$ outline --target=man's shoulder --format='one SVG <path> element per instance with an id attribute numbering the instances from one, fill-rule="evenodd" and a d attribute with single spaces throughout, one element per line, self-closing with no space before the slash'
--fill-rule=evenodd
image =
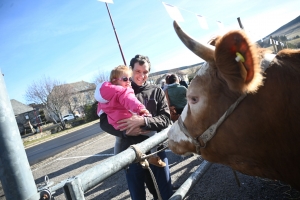
<path id="1" fill-rule="evenodd" d="M 149 84 L 145 87 L 144 91 L 149 91 L 162 90 L 161 87 L 157 86 L 159 85 L 153 85 Z"/>
<path id="2" fill-rule="evenodd" d="M 162 88 L 157 85 L 149 85 L 151 88 L 156 89 L 160 89 Z"/>

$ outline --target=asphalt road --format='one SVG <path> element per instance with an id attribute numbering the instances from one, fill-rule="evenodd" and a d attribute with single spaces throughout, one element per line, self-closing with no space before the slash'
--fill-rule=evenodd
<path id="1" fill-rule="evenodd" d="M 32 165 L 44 160 L 57 154 L 67 149 L 83 142 L 97 136 L 102 134 L 103 132 L 99 126 L 99 122 L 90 126 L 81 129 L 60 137 L 54 139 L 40 144 L 25 150 L 27 155 L 28 160 L 30 165 Z"/>

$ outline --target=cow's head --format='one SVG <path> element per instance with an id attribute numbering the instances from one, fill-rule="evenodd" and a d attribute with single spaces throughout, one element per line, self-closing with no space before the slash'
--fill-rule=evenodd
<path id="1" fill-rule="evenodd" d="M 206 62 L 200 69 L 192 81 L 188 89 L 187 96 L 188 102 L 180 116 L 185 127 L 191 137 L 184 134 L 180 128 L 177 120 L 172 126 L 168 133 L 169 141 L 169 147 L 174 153 L 182 155 L 189 153 L 196 153 L 196 147 L 193 143 L 191 138 L 196 138 L 200 135 L 212 125 L 216 123 L 219 119 L 234 102 L 243 94 L 256 92 L 259 86 L 262 85 L 263 76 L 261 74 L 259 54 L 255 45 L 252 45 L 243 30 L 232 31 L 223 36 L 216 39 L 215 43 L 215 47 L 210 45 L 204 45 L 194 40 L 184 33 L 175 21 L 174 27 L 178 36 L 187 47 Z M 204 146 L 204 143 L 198 138 L 201 145 Z M 236 57 L 240 57 L 240 61 L 236 61 Z M 209 147 L 209 141 L 206 146 Z M 237 56 L 239 54 L 242 56 Z"/>

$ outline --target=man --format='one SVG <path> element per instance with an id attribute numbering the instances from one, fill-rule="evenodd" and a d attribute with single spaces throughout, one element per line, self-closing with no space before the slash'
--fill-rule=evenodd
<path id="1" fill-rule="evenodd" d="M 187 88 L 188 88 L 188 86 L 186 82 L 187 81 L 184 81 L 180 76 L 179 79 L 179 84 Z"/>
<path id="2" fill-rule="evenodd" d="M 121 120 L 118 122 L 120 131 L 115 130 L 107 121 L 107 117 L 105 113 L 100 116 L 100 125 L 103 130 L 111 134 L 118 136 L 122 138 L 121 144 L 121 151 L 125 150 L 131 145 L 141 142 L 149 137 L 142 134 L 152 131 L 156 131 L 158 132 L 166 128 L 170 125 L 170 113 L 163 90 L 157 86 L 146 83 L 150 70 L 151 65 L 148 56 L 137 55 L 131 59 L 130 66 L 133 72 L 132 80 L 133 78 L 132 87 L 136 96 L 146 107 L 153 117 L 146 117 L 135 115 L 128 119 Z M 144 186 L 145 181 L 150 192 L 153 194 L 154 198 L 158 198 L 152 183 L 150 183 L 149 174 L 148 170 L 142 168 L 139 163 L 131 163 L 126 171 L 126 177 L 131 197 L 134 200 L 139 200 L 146 199 L 146 194 Z M 164 167 L 157 167 L 152 165 L 150 166 L 156 179 L 161 195 L 163 199 L 169 199 L 173 192 L 172 190 L 170 172 L 165 151 L 163 151 L 157 154 L 167 165 Z"/>
<path id="3" fill-rule="evenodd" d="M 175 106 L 176 112 L 177 114 L 181 114 L 183 110 L 187 103 L 186 92 L 187 94 L 187 88 L 179 84 L 179 79 L 177 75 L 175 74 L 171 74 L 169 77 L 169 83 L 168 87 L 167 92 L 169 98 L 170 104 L 170 106 Z"/>

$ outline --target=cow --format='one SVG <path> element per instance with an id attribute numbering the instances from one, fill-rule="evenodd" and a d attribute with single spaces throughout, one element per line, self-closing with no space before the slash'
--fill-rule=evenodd
<path id="1" fill-rule="evenodd" d="M 233 30 L 213 40 L 214 46 L 198 42 L 183 32 L 176 22 L 174 22 L 175 31 L 183 43 L 195 54 L 207 62 L 199 70 L 191 82 L 187 92 L 188 102 L 178 120 L 173 124 L 168 132 L 168 146 L 175 154 L 184 155 L 195 153 L 201 155 L 203 159 L 213 163 L 218 163 L 226 165 L 244 174 L 282 181 L 300 191 L 300 54 L 300 50 L 285 49 L 274 55 L 252 43 L 243 30 Z"/>

